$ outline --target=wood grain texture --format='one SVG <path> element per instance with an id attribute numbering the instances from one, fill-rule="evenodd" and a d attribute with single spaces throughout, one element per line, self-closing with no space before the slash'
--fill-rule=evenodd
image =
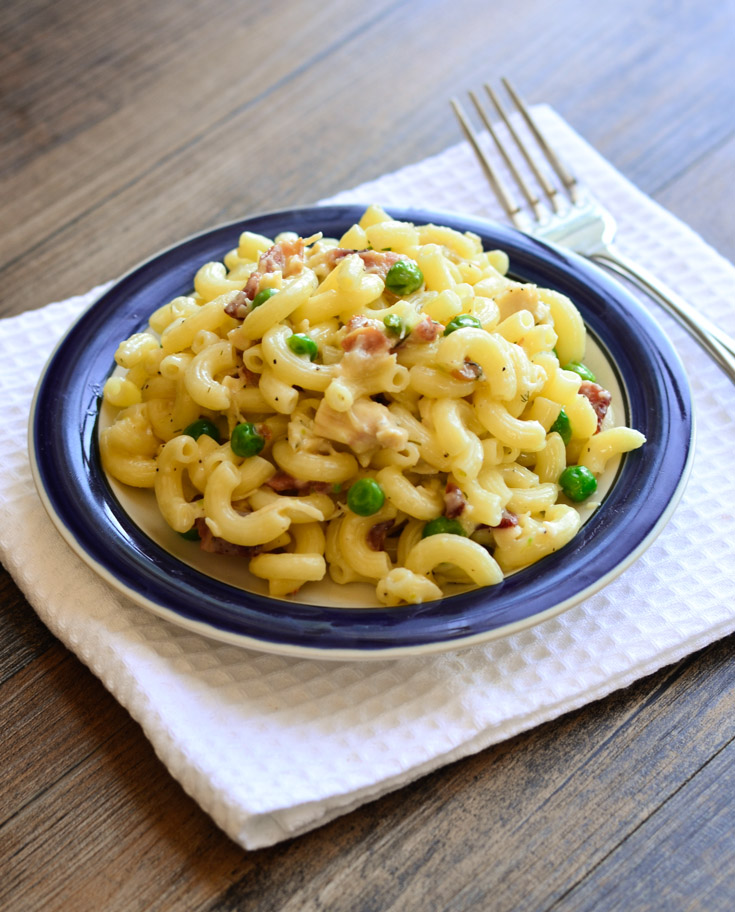
<path id="1" fill-rule="evenodd" d="M 506 74 L 531 102 L 547 101 L 631 180 L 687 222 L 724 255 L 735 260 L 735 78 L 735 3 L 702 4 L 699 0 L 622 0 L 609 4 L 441 0 L 329 0 L 319 3 L 207 0 L 101 3 L 90 0 L 6 0 L 0 8 L 0 315 L 11 315 L 89 290 L 188 234 L 256 211 L 309 203 L 436 152 L 461 139 L 446 99 Z M 45 629 L 7 572 L 0 572 L 0 908 L 12 910 L 352 910 L 731 910 L 735 904 L 733 636 L 617 694 L 437 772 L 313 832 L 266 850 L 247 854 L 228 839 L 170 777 L 140 730 L 94 676 Z"/>

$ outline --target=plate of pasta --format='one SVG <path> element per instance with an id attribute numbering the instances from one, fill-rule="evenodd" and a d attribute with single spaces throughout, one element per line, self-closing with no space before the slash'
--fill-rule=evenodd
<path id="1" fill-rule="evenodd" d="M 688 476 L 693 428 L 690 394 L 683 366 L 659 326 L 623 287 L 583 259 L 495 223 L 447 212 L 343 205 L 269 212 L 192 237 L 139 265 L 91 306 L 60 341 L 39 382 L 30 415 L 29 447 L 36 486 L 52 520 L 77 553 L 109 583 L 143 606 L 184 627 L 241 646 L 285 654 L 338 659 L 395 657 L 464 647 L 517 631 L 569 608 L 611 581 L 651 543 L 673 511 Z"/>

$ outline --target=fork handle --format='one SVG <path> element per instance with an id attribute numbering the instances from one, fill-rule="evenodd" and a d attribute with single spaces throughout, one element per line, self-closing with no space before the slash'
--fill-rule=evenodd
<path id="1" fill-rule="evenodd" d="M 630 259 L 612 246 L 608 246 L 603 250 L 588 255 L 593 259 L 630 281 L 660 304 L 671 315 L 677 319 L 722 368 L 731 380 L 735 383 L 735 341 L 722 330 L 646 269 Z"/>

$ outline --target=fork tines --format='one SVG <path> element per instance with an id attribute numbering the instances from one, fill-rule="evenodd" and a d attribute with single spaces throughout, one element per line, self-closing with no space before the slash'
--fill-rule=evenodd
<path id="1" fill-rule="evenodd" d="M 484 169 L 495 193 L 511 220 L 519 227 L 523 224 L 522 210 L 485 151 L 478 135 L 459 102 L 453 98 L 450 102 L 460 125 Z M 484 84 L 485 92 L 506 130 L 528 166 L 538 186 L 542 190 L 555 213 L 561 212 L 558 189 L 540 167 L 501 102 L 497 94 L 488 84 Z M 483 104 L 474 92 L 470 91 L 469 96 L 482 122 L 495 144 L 508 170 L 533 212 L 536 222 L 544 219 L 544 210 L 538 193 L 521 174 L 508 147 L 493 124 Z M 513 104 L 520 114 L 535 142 L 554 171 L 573 204 L 577 203 L 577 182 L 560 160 L 543 136 L 533 119 L 527 107 L 507 79 L 501 78 L 502 82 Z"/>

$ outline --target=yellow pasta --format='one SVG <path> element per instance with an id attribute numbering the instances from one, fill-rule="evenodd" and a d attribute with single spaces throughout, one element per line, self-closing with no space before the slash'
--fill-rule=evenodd
<path id="1" fill-rule="evenodd" d="M 107 474 L 128 485 L 151 489 L 163 518 L 174 531 L 199 538 L 202 549 L 244 560 L 253 576 L 266 582 L 271 597 L 286 598 L 328 576 L 338 584 L 370 583 L 379 605 L 392 606 L 441 598 L 458 585 L 489 586 L 566 545 L 582 524 L 575 503 L 588 498 L 609 461 L 644 444 L 644 436 L 607 418 L 611 397 L 580 365 L 585 353 L 585 326 L 575 304 L 561 293 L 510 279 L 508 256 L 501 251 L 484 251 L 479 236 L 440 225 L 419 225 L 395 219 L 376 205 L 338 239 L 280 234 L 274 240 L 248 231 L 220 262 L 203 263 L 193 278 L 193 293 L 163 304 L 151 315 L 148 329 L 121 341 L 102 396 L 116 417 L 100 434 L 100 451 Z"/>

